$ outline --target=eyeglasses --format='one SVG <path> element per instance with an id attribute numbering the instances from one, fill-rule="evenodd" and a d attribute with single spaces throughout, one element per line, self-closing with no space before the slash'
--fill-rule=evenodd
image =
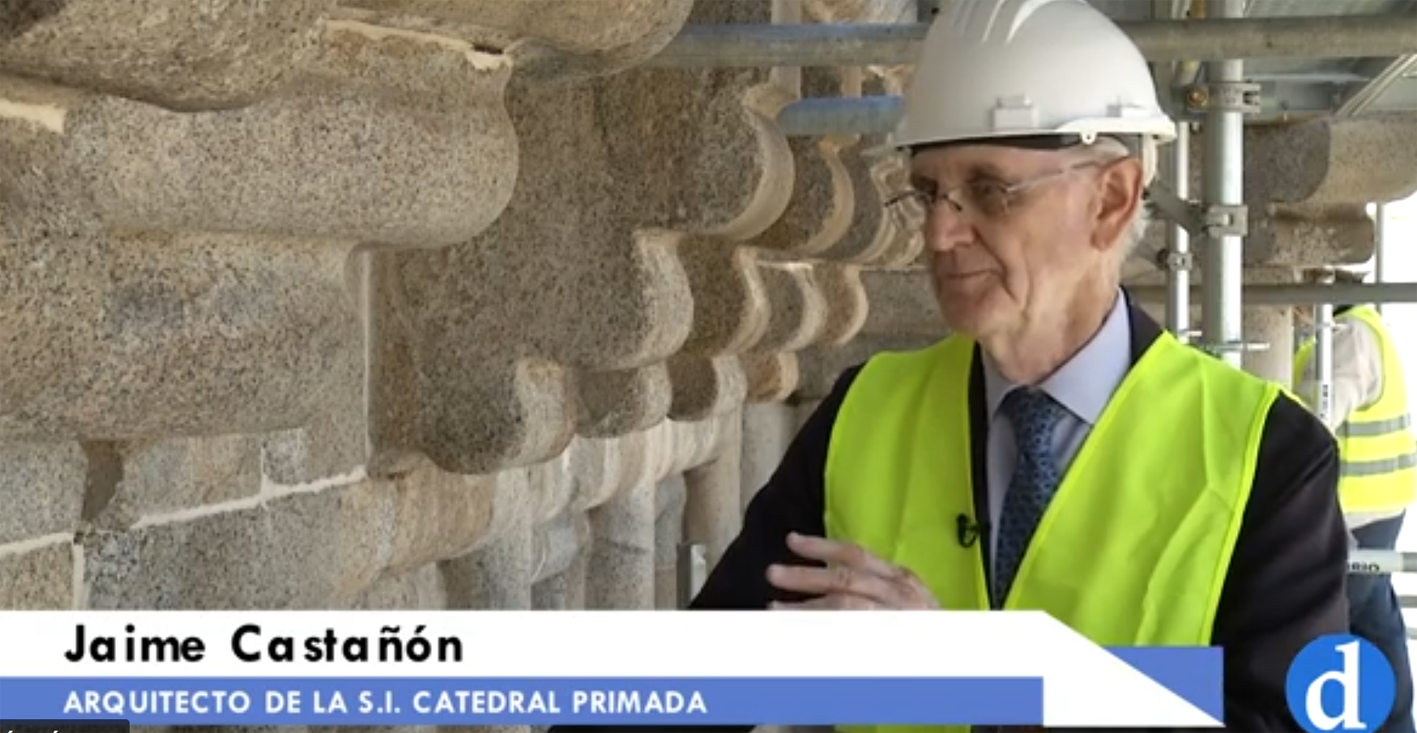
<path id="1" fill-rule="evenodd" d="M 956 214 L 972 213 L 989 218 L 1006 217 L 1020 194 L 1037 187 L 1063 178 L 1081 169 L 1102 166 L 1102 161 L 1087 161 L 1050 173 L 1011 183 L 986 179 L 977 180 L 952 189 L 929 192 L 914 188 L 895 194 L 886 200 L 885 205 L 889 208 L 908 201 L 917 203 L 928 212 L 941 202 L 947 203 Z"/>

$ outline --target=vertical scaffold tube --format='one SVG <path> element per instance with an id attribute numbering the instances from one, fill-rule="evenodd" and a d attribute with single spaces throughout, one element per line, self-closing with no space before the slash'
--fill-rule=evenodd
<path id="1" fill-rule="evenodd" d="M 1189 270 L 1177 267 L 1173 264 L 1167 268 L 1167 328 L 1182 342 L 1189 341 L 1191 325 L 1190 316 L 1190 283 Z M 1176 196 L 1182 200 L 1188 199 L 1190 175 L 1189 157 L 1190 149 L 1190 129 L 1188 123 L 1180 122 L 1177 126 L 1177 137 L 1172 146 L 1170 173 L 1170 184 Z M 1168 248 L 1173 263 L 1184 259 L 1190 251 L 1189 232 L 1179 223 L 1171 223 L 1168 228 Z"/>
<path id="2" fill-rule="evenodd" d="M 1203 270 L 1203 332 L 1205 340 L 1214 346 L 1222 347 L 1221 357 L 1239 369 L 1242 363 L 1239 345 L 1243 338 L 1242 317 L 1242 262 L 1243 236 L 1223 235 L 1210 238 L 1205 248 Z M 1243 111 L 1216 104 L 1207 114 L 1205 134 L 1204 199 L 1208 206 L 1237 206 L 1243 204 Z M 1243 60 L 1224 60 L 1208 63 L 1207 81 L 1215 85 L 1243 82 Z M 1244 15 L 1244 0 L 1213 0 L 1207 4 L 1212 18 L 1238 18 Z M 1212 95 L 1212 105 L 1219 101 L 1215 97 L 1224 95 Z"/>
<path id="3" fill-rule="evenodd" d="M 1315 370 L 1315 386 L 1316 394 L 1312 396 L 1315 415 L 1326 424 L 1331 424 L 1330 420 L 1333 409 L 1333 351 L 1334 307 L 1332 303 L 1320 303 L 1315 306 L 1315 341 L 1313 361 Z M 1333 277 L 1330 272 L 1321 280 L 1325 284 L 1332 284 Z"/>
<path id="4" fill-rule="evenodd" d="M 1387 272 L 1390 262 L 1387 252 L 1388 234 L 1388 212 L 1386 203 L 1377 203 L 1375 207 L 1375 248 L 1373 282 L 1380 284 L 1389 281 Z M 1384 307 L 1381 302 L 1376 302 L 1375 307 L 1381 315 Z"/>

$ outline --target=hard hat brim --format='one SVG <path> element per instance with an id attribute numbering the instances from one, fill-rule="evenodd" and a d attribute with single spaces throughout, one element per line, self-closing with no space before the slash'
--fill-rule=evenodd
<path id="1" fill-rule="evenodd" d="M 1173 142 L 1177 136 L 1175 124 L 1168 118 L 1137 119 L 1135 124 L 1125 124 L 1126 120 L 1079 120 L 1054 129 L 1016 130 L 957 138 L 926 138 L 899 140 L 892 139 L 863 150 L 862 155 L 869 158 L 881 158 L 896 154 L 907 154 L 920 148 L 953 145 L 987 144 L 1006 145 L 1044 150 L 1069 148 L 1073 143 L 1050 145 L 1047 140 L 1077 137 L 1085 144 L 1090 144 L 1097 137 L 1109 136 L 1124 137 L 1136 136 L 1149 138 L 1159 145 Z"/>

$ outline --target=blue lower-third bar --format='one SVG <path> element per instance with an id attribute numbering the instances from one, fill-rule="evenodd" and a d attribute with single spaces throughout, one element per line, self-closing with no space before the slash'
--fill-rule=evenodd
<path id="1" fill-rule="evenodd" d="M 462 678 L 185 678 L 0 678 L 0 717 L 34 719 L 123 718 L 135 725 L 507 725 L 588 724 L 657 725 L 733 724 L 784 725 L 1041 725 L 1044 684 L 1036 678 Z"/>

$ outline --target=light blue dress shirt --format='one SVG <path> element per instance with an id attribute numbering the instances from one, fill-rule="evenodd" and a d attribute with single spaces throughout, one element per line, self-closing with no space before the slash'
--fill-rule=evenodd
<path id="1" fill-rule="evenodd" d="M 1067 413 L 1060 422 L 1053 437 L 1053 452 L 1059 468 L 1065 473 L 1083 443 L 1132 365 L 1132 350 L 1129 308 L 1120 290 L 1109 314 L 1096 334 L 1081 350 L 1038 386 L 1064 407 Z M 999 414 L 999 408 L 1008 393 L 1018 387 L 1000 374 L 990 358 L 984 354 L 982 367 L 989 420 L 987 434 L 987 485 L 989 528 L 999 527 L 1005 497 L 1015 465 L 1017 452 L 1013 430 L 1006 417 Z M 990 530 L 990 558 L 997 558 L 997 530 Z"/>

